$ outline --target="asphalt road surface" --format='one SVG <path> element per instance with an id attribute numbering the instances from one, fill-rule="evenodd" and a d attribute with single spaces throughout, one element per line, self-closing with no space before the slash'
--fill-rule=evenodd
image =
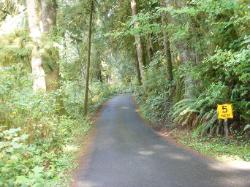
<path id="1" fill-rule="evenodd" d="M 80 168 L 76 175 L 74 186 L 81 187 L 232 187 L 250 187 L 250 168 L 233 168 L 219 162 L 208 159 L 192 152 L 175 145 L 169 141 L 162 138 L 158 135 L 150 128 L 146 126 L 144 121 L 140 118 L 130 95 L 120 95 L 110 100 L 103 108 L 96 124 L 96 136 L 94 140 L 92 151 L 88 159 L 87 167 Z"/>

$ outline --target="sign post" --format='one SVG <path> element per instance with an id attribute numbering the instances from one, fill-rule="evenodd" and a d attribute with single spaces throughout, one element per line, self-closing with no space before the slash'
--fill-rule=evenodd
<path id="1" fill-rule="evenodd" d="M 221 105 L 217 105 L 217 112 L 218 118 L 219 120 L 223 120 L 224 121 L 223 125 L 224 123 L 224 129 L 225 135 L 227 138 L 229 134 L 228 123 L 228 119 L 233 119 L 233 108 L 232 104 L 219 104 Z"/>

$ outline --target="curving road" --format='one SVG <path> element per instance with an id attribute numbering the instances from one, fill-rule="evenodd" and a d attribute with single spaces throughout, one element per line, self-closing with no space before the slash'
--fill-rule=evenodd
<path id="1" fill-rule="evenodd" d="M 88 159 L 88 168 L 80 168 L 75 178 L 75 182 L 73 186 L 82 187 L 250 187 L 250 169 L 235 169 L 228 167 L 221 163 L 204 158 L 196 154 L 178 147 L 170 142 L 163 139 L 156 134 L 151 129 L 146 126 L 139 116 L 133 103 L 131 96 L 127 95 L 116 96 L 106 104 L 101 113 L 96 125 L 96 135 L 91 153 Z"/>

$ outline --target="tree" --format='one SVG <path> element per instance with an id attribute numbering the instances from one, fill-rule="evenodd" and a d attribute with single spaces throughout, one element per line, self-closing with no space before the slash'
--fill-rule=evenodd
<path id="1" fill-rule="evenodd" d="M 27 11 L 30 36 L 32 40 L 32 45 L 33 45 L 32 49 L 31 62 L 33 81 L 33 90 L 36 91 L 46 91 L 46 87 L 45 72 L 43 68 L 43 64 L 42 57 L 40 49 L 41 49 L 41 37 L 42 33 L 39 25 L 40 23 L 40 19 L 38 9 L 39 6 L 37 1 L 35 0 L 26 0 Z"/>
<path id="2" fill-rule="evenodd" d="M 140 74 L 141 77 L 143 81 L 144 77 L 144 65 L 143 50 L 140 36 L 139 34 L 135 34 L 135 41 L 137 56 L 139 64 L 139 67 L 140 73 L 138 73 L 138 78 Z M 131 6 L 132 14 L 134 25 L 135 28 L 139 28 L 139 24 L 136 17 L 137 13 L 137 5 L 136 0 L 131 0 Z M 137 66 L 138 68 L 138 63 Z"/>
<path id="3" fill-rule="evenodd" d="M 90 13 L 89 20 L 89 24 L 88 41 L 88 57 L 87 66 L 85 87 L 85 91 L 84 106 L 84 114 L 87 115 L 88 111 L 88 102 L 89 86 L 89 78 L 90 72 L 89 74 L 90 69 L 91 57 L 91 49 L 92 29 L 93 14 L 94 10 L 94 2 L 95 1 L 91 0 Z"/>
<path id="4" fill-rule="evenodd" d="M 57 3 L 56 0 L 40 0 L 41 2 L 41 13 L 42 27 L 42 31 L 45 33 L 47 33 L 51 31 L 51 30 L 56 24 Z"/>
<path id="5" fill-rule="evenodd" d="M 166 14 L 164 13 L 162 13 L 161 18 L 161 22 L 163 26 L 163 41 L 164 51 L 164 55 L 167 61 L 168 80 L 171 81 L 173 81 L 173 70 L 172 59 L 170 46 L 169 35 L 165 28 L 165 27 L 168 23 L 166 16 Z M 161 3 L 164 8 L 166 5 L 165 1 L 162 1 Z"/>
<path id="6" fill-rule="evenodd" d="M 54 90 L 58 88 L 59 86 L 59 65 L 57 61 L 58 61 L 59 56 L 58 51 L 53 45 L 54 44 L 50 44 L 45 50 L 44 48 L 44 52 L 42 56 L 44 64 L 48 67 L 46 73 L 46 79 L 47 89 L 50 90 Z M 51 39 L 49 35 L 54 31 L 56 27 L 57 17 L 57 4 L 56 0 L 40 0 L 40 10 L 42 27 L 41 28 L 43 36 L 43 37 L 47 39 L 48 40 L 44 42 L 50 41 Z"/>
<path id="7" fill-rule="evenodd" d="M 140 66 L 137 55 L 136 51 L 135 54 L 135 63 L 137 76 L 137 80 L 139 85 L 142 85 L 142 79 L 141 75 Z"/>

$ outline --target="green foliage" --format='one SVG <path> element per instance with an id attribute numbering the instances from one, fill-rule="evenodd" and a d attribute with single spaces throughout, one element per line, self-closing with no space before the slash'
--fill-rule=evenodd
<path id="1" fill-rule="evenodd" d="M 118 91 L 117 88 L 119 87 L 114 86 L 104 83 L 98 82 L 94 82 L 90 87 L 90 95 L 91 99 L 90 102 L 91 108 L 90 108 L 92 111 L 99 107 L 100 105 L 112 95 L 116 93 Z"/>
<path id="2" fill-rule="evenodd" d="M 1 70 L 0 79 L 1 90 L 0 93 L 0 150 L 0 186 L 53 186 L 57 185 L 64 186 L 69 182 L 65 179 L 65 171 L 72 169 L 76 166 L 72 163 L 75 156 L 75 151 L 68 148 L 77 146 L 75 140 L 77 136 L 82 136 L 90 129 L 90 123 L 83 115 L 82 109 L 83 103 L 83 93 L 78 91 L 82 89 L 73 82 L 64 82 L 62 88 L 52 92 L 44 93 L 33 93 L 31 86 L 31 78 L 23 66 L 23 64 L 17 64 Z M 115 91 L 107 86 L 100 83 L 94 83 L 91 88 L 92 98 L 91 106 L 92 110 L 96 109 L 100 104 Z M 63 103 L 58 102 L 58 98 L 62 98 Z M 61 110 L 62 106 L 64 110 Z"/>
<path id="3" fill-rule="evenodd" d="M 213 128 L 217 123 L 216 116 L 217 118 L 216 109 L 217 104 L 226 103 L 228 102 L 233 104 L 234 108 L 235 119 L 237 120 L 238 128 L 243 129 L 243 127 L 249 123 L 250 118 L 249 113 L 250 113 L 249 98 L 250 93 L 249 84 L 249 59 L 249 49 L 244 49 L 238 52 L 224 51 L 218 50 L 216 54 L 210 57 L 197 67 L 196 73 L 197 81 L 202 80 L 203 82 L 202 87 L 199 89 L 203 90 L 197 98 L 190 100 L 182 100 L 175 105 L 172 112 L 172 116 L 177 123 L 184 125 L 182 126 L 196 127 L 200 124 L 202 127 L 198 129 L 203 132 Z"/>
<path id="4" fill-rule="evenodd" d="M 76 152 L 79 148 L 79 143 L 76 139 L 83 137 L 90 128 L 90 123 L 87 116 L 83 117 L 84 88 L 86 60 L 86 44 L 87 19 L 89 11 L 88 1 L 61 1 L 57 7 L 57 25 L 48 33 L 42 33 L 41 41 L 38 41 L 39 48 L 42 58 L 42 66 L 45 71 L 46 77 L 47 93 L 40 92 L 34 93 L 32 86 L 31 58 L 32 44 L 28 31 L 27 24 L 17 27 L 21 29 L 7 35 L 0 35 L 0 186 L 68 186 L 69 180 L 68 179 L 69 171 L 76 166 L 75 160 Z M 93 35 L 93 48 L 95 49 L 91 64 L 91 68 L 90 99 L 89 103 L 91 112 L 93 112 L 111 95 L 118 92 L 116 86 L 111 86 L 107 82 L 111 77 L 111 70 L 117 70 L 117 65 L 111 68 L 111 64 L 107 63 L 112 57 L 104 57 L 111 52 L 106 49 L 108 45 L 102 40 L 103 33 L 100 31 Z M 23 1 L 15 1 L 8 0 L 0 2 L 0 21 L 4 21 L 8 22 L 10 17 L 18 12 Z M 97 81 L 96 74 L 101 72 L 103 83 Z M 128 66 L 126 72 L 133 71 L 132 66 Z M 99 65 L 99 70 L 95 69 L 95 65 Z M 103 68 L 101 63 L 106 64 Z M 99 17 L 95 17 L 95 22 Z M 0 32 L 1 34 L 1 22 L 0 24 Z M 51 85 L 55 82 L 55 86 Z"/>
<path id="5" fill-rule="evenodd" d="M 139 102 L 142 106 L 142 109 L 148 119 L 155 121 L 163 121 L 167 119 L 168 119 L 168 110 L 170 106 L 170 102 L 168 99 L 170 95 L 170 87 L 171 85 L 166 78 L 167 76 L 165 67 L 161 67 L 161 66 L 164 62 L 163 56 L 160 54 L 156 54 L 153 61 L 152 62 L 147 68 L 145 74 L 145 78 L 143 86 L 137 88 L 136 91 L 137 97 L 139 101 Z"/>
<path id="6" fill-rule="evenodd" d="M 250 119 L 250 109 L 249 66 L 250 57 L 249 44 L 249 25 L 250 17 L 248 4 L 244 2 L 238 2 L 231 0 L 221 0 L 217 1 L 213 0 L 193 0 L 185 4 L 168 2 L 165 6 L 157 6 L 148 10 L 147 8 L 141 11 L 136 18 L 140 23 L 138 29 L 135 29 L 126 24 L 122 34 L 139 34 L 143 37 L 149 33 L 158 37 L 160 31 L 165 30 L 168 34 L 172 51 L 172 56 L 174 68 L 174 79 L 171 84 L 167 83 L 164 73 L 165 63 L 156 63 L 155 57 L 150 63 L 146 71 L 146 77 L 144 81 L 143 90 L 139 87 L 138 93 L 143 110 L 148 118 L 155 121 L 168 120 L 169 113 L 174 122 L 178 125 L 195 130 L 197 134 L 208 134 L 213 135 L 218 124 L 216 110 L 217 104 L 230 102 L 234 107 L 234 120 L 230 120 L 231 128 L 231 133 L 240 132 L 246 132 Z M 161 23 L 162 14 L 167 17 L 167 25 L 163 25 L 156 29 L 147 29 Z M 194 94 L 189 99 L 185 93 L 187 89 L 192 89 Z M 162 47 L 157 45 L 153 55 L 161 53 Z M 183 55 L 189 57 L 188 62 L 182 60 Z M 170 113 L 166 106 L 172 106 Z"/>
<path id="7" fill-rule="evenodd" d="M 0 66 L 7 66 L 12 65 L 18 62 L 19 63 L 21 62 L 27 66 L 25 67 L 29 67 L 29 59 L 31 52 L 31 47 L 28 45 L 26 45 L 27 41 L 28 43 L 29 41 L 28 33 L 24 31 L 20 30 L 21 31 L 17 31 L 14 33 L 9 35 L 1 36 L 0 37 Z"/>
<path id="8" fill-rule="evenodd" d="M 218 103 L 224 103 L 225 99 L 227 96 L 227 87 L 221 83 L 214 84 L 214 82 L 208 89 L 204 90 L 204 91 L 198 98 L 194 99 L 185 99 L 178 102 L 174 105 L 171 111 L 171 115 L 174 120 L 176 123 L 189 128 L 194 128 L 198 127 L 197 132 L 203 134 L 208 132 L 213 132 L 213 129 L 216 127 L 217 123 L 217 115 L 216 108 Z"/>
<path id="9" fill-rule="evenodd" d="M 224 138 L 218 137 L 205 137 L 201 138 L 196 135 L 194 131 L 193 133 L 187 132 L 183 132 L 177 131 L 179 132 L 174 132 L 174 136 L 175 136 L 181 141 L 179 142 L 201 153 L 218 159 L 222 161 L 242 160 L 246 161 L 250 161 L 250 155 L 249 153 L 250 145 L 248 140 L 240 138 L 236 139 L 225 140 Z"/>
<path id="10" fill-rule="evenodd" d="M 16 1 L 10 0 L 2 0 L 0 3 L 0 9 L 1 7 L 0 11 L 1 9 L 0 14 L 0 21 L 6 20 L 5 19 L 9 14 L 11 15 L 15 15 L 18 12 L 16 3 L 14 2 Z"/>
<path id="11" fill-rule="evenodd" d="M 38 137 L 41 139 L 32 142 L 28 140 L 29 138 L 27 134 L 22 134 L 25 132 L 20 128 L 5 130 L 1 132 L 0 139 L 1 144 L 0 151 L 1 162 L 0 166 L 1 180 L 1 186 L 20 186 L 18 185 L 35 186 L 48 185 L 50 186 L 59 185 L 63 172 L 71 166 L 72 166 L 72 159 L 73 153 L 68 152 L 66 149 L 67 145 L 72 143 L 72 136 L 77 134 L 86 132 L 90 128 L 88 122 L 75 120 L 62 116 L 59 123 L 53 125 L 57 125 L 56 129 L 50 129 L 50 132 L 46 134 L 46 137 Z M 30 131 L 29 135 L 33 135 Z M 51 121 L 49 125 L 52 125 Z"/>

